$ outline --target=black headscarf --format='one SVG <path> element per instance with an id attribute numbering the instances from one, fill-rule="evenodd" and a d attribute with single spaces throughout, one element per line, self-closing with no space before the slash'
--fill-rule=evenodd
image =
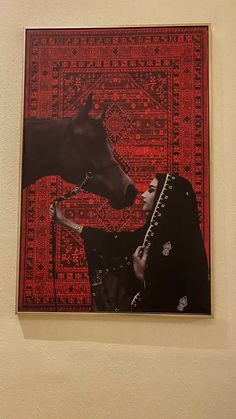
<path id="1" fill-rule="evenodd" d="M 165 174 L 156 174 L 158 182 L 153 208 L 147 219 L 145 236 L 143 244 L 149 248 L 147 267 L 145 273 L 145 281 L 141 299 L 134 310 L 147 312 L 192 313 L 210 314 L 210 293 L 208 269 L 208 265 L 201 231 L 199 226 L 198 211 L 195 194 L 189 181 L 177 175 Z"/>

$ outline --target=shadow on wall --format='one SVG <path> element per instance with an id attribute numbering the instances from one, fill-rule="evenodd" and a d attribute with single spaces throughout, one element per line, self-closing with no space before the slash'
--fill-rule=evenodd
<path id="1" fill-rule="evenodd" d="M 222 349 L 227 347 L 228 342 L 226 322 L 221 320 L 208 317 L 185 317 L 180 318 L 172 317 L 162 317 L 155 315 L 83 314 L 72 315 L 64 314 L 26 314 L 20 313 L 18 317 L 22 330 L 24 339 L 56 341 L 72 341 L 137 345 L 164 347 L 211 349 Z"/>

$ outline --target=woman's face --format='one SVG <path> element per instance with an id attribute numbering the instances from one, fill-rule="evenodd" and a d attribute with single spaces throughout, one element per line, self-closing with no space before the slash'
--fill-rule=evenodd
<path id="1" fill-rule="evenodd" d="M 155 194 L 157 187 L 158 181 L 155 177 L 151 182 L 147 190 L 143 193 L 141 197 L 143 201 L 143 208 L 141 208 L 145 211 L 151 211 L 153 207 L 154 200 Z"/>

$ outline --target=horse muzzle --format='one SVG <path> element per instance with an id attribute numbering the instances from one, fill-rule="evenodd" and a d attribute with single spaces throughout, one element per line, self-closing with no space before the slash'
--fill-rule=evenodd
<path id="1" fill-rule="evenodd" d="M 109 203 L 112 208 L 117 209 L 122 209 L 126 207 L 130 207 L 134 202 L 138 192 L 135 186 L 132 183 L 128 185 L 125 192 L 123 196 L 120 196 L 120 195 L 109 200 Z"/>

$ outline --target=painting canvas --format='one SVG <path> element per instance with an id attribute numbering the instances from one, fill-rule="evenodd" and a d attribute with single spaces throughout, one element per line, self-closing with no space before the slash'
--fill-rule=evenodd
<path id="1" fill-rule="evenodd" d="M 22 141 L 22 176 L 18 299 L 18 312 L 78 312 L 178 314 L 207 315 L 211 313 L 209 186 L 209 27 L 205 25 L 174 26 L 59 29 L 27 29 L 25 37 L 24 119 Z"/>

